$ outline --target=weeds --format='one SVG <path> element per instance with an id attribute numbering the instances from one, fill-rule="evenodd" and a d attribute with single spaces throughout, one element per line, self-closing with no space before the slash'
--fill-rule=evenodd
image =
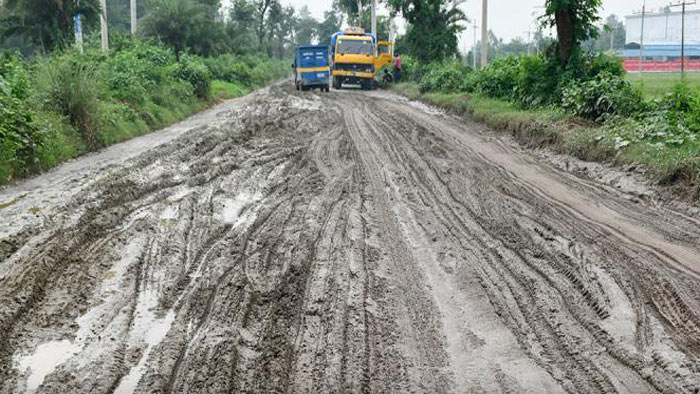
<path id="1" fill-rule="evenodd" d="M 57 53 L 28 62 L 16 55 L 0 54 L 0 184 L 50 167 L 84 152 L 119 142 L 175 122 L 203 108 L 215 99 L 234 98 L 287 74 L 287 62 L 251 55 L 236 58 L 230 55 L 207 59 L 183 53 L 180 63 L 169 49 L 138 40 L 126 39 L 118 41 L 108 56 L 95 48 L 88 48 L 84 54 L 71 50 Z"/>
<path id="2" fill-rule="evenodd" d="M 422 99 L 460 113 L 468 112 L 475 118 L 496 128 L 510 131 L 520 140 L 531 145 L 555 145 L 558 150 L 586 160 L 606 161 L 611 160 L 620 164 L 642 164 L 651 170 L 661 182 L 669 184 L 681 182 L 696 183 L 700 177 L 700 93 L 686 84 L 676 84 L 670 92 L 653 100 L 645 99 L 643 91 L 628 81 L 618 59 L 602 55 L 577 53 L 568 68 L 562 69 L 555 60 L 537 56 L 501 57 L 483 70 L 474 71 L 456 61 L 419 65 L 406 57 L 405 63 L 410 65 L 410 72 L 405 72 L 408 79 L 415 82 L 396 87 L 409 97 Z"/>

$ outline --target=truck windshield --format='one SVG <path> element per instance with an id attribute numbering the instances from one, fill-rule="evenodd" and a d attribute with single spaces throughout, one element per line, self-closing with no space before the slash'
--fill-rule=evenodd
<path id="1" fill-rule="evenodd" d="M 344 40 L 338 40 L 338 52 L 342 54 L 370 55 L 373 55 L 373 46 L 371 40 Z"/>

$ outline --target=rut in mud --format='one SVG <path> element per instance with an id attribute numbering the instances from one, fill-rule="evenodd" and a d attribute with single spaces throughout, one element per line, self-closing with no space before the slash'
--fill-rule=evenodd
<path id="1" fill-rule="evenodd" d="M 23 223 L 17 209 L 0 210 L 4 222 L 12 224 L 0 241 L 0 392 L 75 393 L 326 393 L 349 392 L 440 393 L 699 393 L 700 385 L 700 220 L 644 199 L 556 169 L 467 120 L 454 118 L 388 93 L 347 91 L 318 95 L 275 86 L 219 113 L 214 125 L 194 129 L 122 163 L 104 169 L 99 179 L 76 181 L 78 174 L 55 182 L 76 182 L 75 191 L 39 221 Z M 0 196 L 9 199 L 23 198 L 21 184 Z"/>

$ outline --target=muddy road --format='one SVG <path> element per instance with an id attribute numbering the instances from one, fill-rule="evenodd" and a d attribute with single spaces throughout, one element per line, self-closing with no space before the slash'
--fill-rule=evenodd
<path id="1" fill-rule="evenodd" d="M 327 94 L 299 93 L 283 84 L 222 105 L 163 132 L 152 134 L 72 162 L 40 177 L 0 190 L 0 393 L 700 393 L 700 222 L 695 211 L 673 210 L 655 200 L 643 186 L 614 187 L 564 170 L 469 120 L 454 117 L 386 92 L 341 91 Z"/>

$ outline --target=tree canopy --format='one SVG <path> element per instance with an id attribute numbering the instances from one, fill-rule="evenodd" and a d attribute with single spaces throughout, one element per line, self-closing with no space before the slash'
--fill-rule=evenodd
<path id="1" fill-rule="evenodd" d="M 461 0 L 386 0 L 391 10 L 396 13 L 400 13 L 409 23 L 406 34 L 401 43 L 401 50 L 409 52 L 422 62 L 437 61 L 458 53 L 458 34 L 465 29 L 461 22 L 466 21 L 466 15 L 457 7 L 465 1 Z"/>
<path id="2" fill-rule="evenodd" d="M 74 16 L 80 14 L 83 18 L 83 23 L 89 24 L 97 22 L 100 11 L 99 0 L 5 0 L 0 18 L 0 23 L 3 27 L 0 33 L 3 38 L 14 36 L 23 37 L 26 41 L 40 47 L 45 51 L 70 46 L 74 41 Z"/>
<path id="3" fill-rule="evenodd" d="M 558 40 L 557 51 L 559 60 L 562 65 L 568 64 L 574 50 L 580 47 L 581 43 L 588 39 L 597 37 L 598 31 L 596 24 L 599 20 L 598 11 L 602 4 L 602 0 L 546 0 L 545 5 L 545 14 L 541 20 L 547 26 L 556 28 Z"/>

